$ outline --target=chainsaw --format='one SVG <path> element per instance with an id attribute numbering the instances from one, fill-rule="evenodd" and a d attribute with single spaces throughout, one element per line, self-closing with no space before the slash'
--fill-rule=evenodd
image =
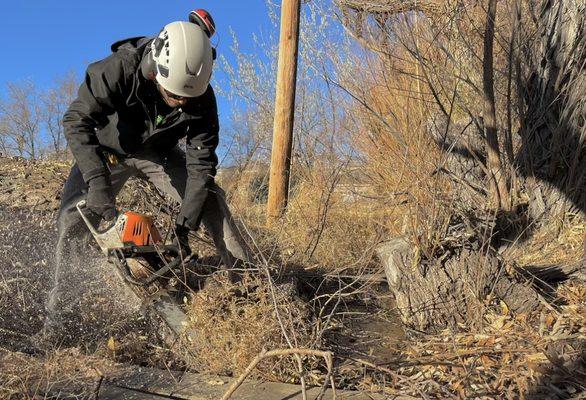
<path id="1" fill-rule="evenodd" d="M 102 252 L 107 258 L 110 263 L 114 264 L 116 270 L 123 280 L 142 301 L 145 305 L 153 307 L 176 335 L 189 334 L 185 329 L 187 317 L 181 308 L 185 291 L 188 287 L 186 280 L 186 272 L 194 269 L 197 260 L 195 256 L 182 257 L 180 250 L 176 246 L 165 243 L 152 218 L 146 215 L 129 211 L 118 213 L 113 223 L 104 228 L 93 225 L 85 199 L 75 205 L 88 229 Z"/>

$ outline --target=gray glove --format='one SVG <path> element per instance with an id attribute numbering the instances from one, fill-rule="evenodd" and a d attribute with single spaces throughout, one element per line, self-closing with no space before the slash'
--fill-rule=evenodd
<path id="1" fill-rule="evenodd" d="M 115 200 L 109 178 L 103 175 L 92 178 L 89 182 L 89 187 L 87 197 L 87 206 L 91 211 L 105 220 L 110 221 L 114 219 L 116 215 Z"/>

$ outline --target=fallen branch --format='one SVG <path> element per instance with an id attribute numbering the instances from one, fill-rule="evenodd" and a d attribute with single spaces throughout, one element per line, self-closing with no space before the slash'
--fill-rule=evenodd
<path id="1" fill-rule="evenodd" d="M 298 348 L 293 348 L 289 349 L 280 349 L 268 351 L 264 349 L 253 359 L 242 374 L 231 385 L 222 397 L 221 400 L 228 400 L 237 389 L 254 369 L 259 362 L 267 358 L 278 356 L 299 355 L 311 355 L 324 358 L 327 368 L 327 372 L 322 389 L 316 398 L 316 400 L 322 400 L 329 382 L 331 386 L 334 400 L 336 398 L 336 394 L 333 376 L 333 358 L 331 352 L 317 350 Z"/>

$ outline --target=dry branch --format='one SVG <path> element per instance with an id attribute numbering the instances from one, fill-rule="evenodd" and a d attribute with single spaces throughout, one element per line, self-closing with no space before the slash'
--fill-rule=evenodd
<path id="1" fill-rule="evenodd" d="M 334 399 L 336 398 L 335 393 L 335 386 L 332 378 L 333 374 L 333 360 L 331 352 L 299 348 L 293 348 L 289 349 L 280 349 L 268 351 L 264 349 L 253 359 L 243 373 L 232 384 L 221 398 L 221 400 L 228 400 L 236 390 L 243 382 L 246 378 L 254 369 L 258 363 L 264 359 L 272 357 L 293 355 L 300 356 L 314 356 L 323 358 L 327 367 L 327 374 L 324 380 L 324 389 L 330 382 L 333 393 Z M 316 400 L 320 400 L 323 396 L 325 390 L 322 389 Z"/>
<path id="2" fill-rule="evenodd" d="M 433 14 L 441 10 L 441 6 L 443 2 L 439 1 L 398 0 L 370 0 L 338 0 L 337 2 L 340 7 L 345 7 L 356 12 L 378 14 L 383 14 L 392 15 L 407 12 L 414 11 Z"/>

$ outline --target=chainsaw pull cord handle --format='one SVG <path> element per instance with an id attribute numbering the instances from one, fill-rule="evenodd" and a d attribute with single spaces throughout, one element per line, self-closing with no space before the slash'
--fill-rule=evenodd
<path id="1" fill-rule="evenodd" d="M 112 228 L 117 222 L 119 214 L 118 210 L 116 210 L 116 215 L 111 224 L 104 228 L 100 230 L 94 226 L 94 225 L 87 216 L 85 210 L 88 210 L 86 201 L 85 199 L 80 201 L 76 204 L 76 208 L 93 236 L 100 235 L 106 232 Z"/>

